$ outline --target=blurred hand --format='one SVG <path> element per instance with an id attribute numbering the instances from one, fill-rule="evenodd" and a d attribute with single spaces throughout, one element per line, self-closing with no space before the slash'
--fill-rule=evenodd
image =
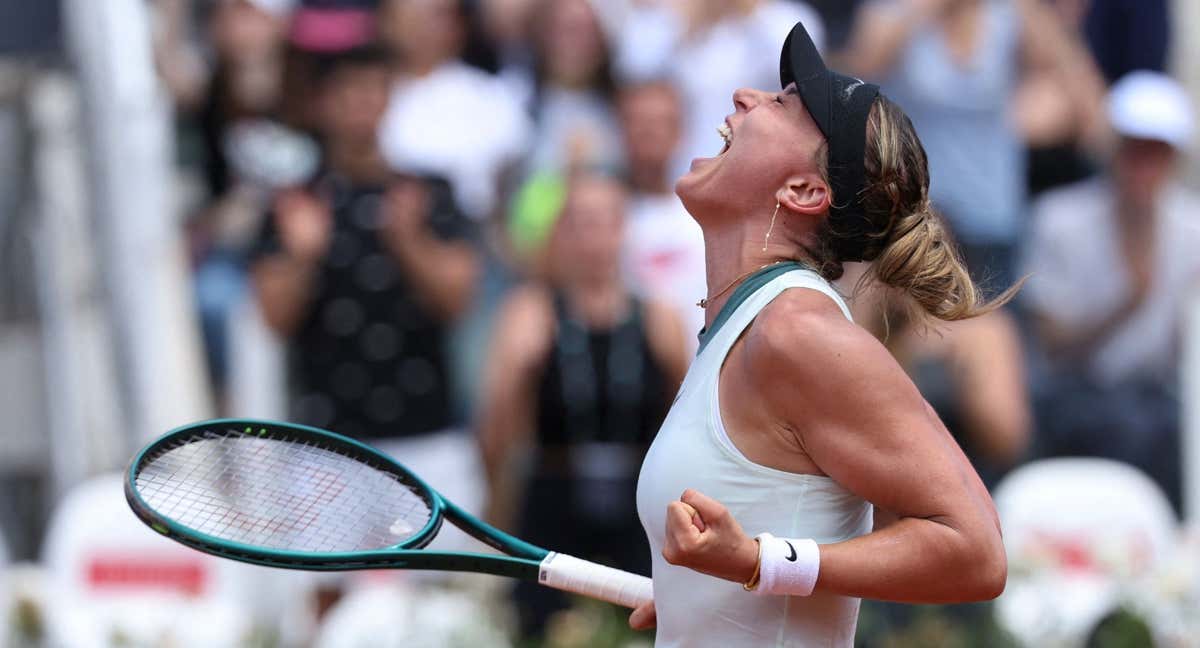
<path id="1" fill-rule="evenodd" d="M 414 179 L 402 179 L 393 182 L 384 195 L 382 209 L 382 234 L 385 242 L 395 255 L 406 255 L 411 246 L 425 240 L 429 205 L 429 190 L 422 181 Z"/>
<path id="2" fill-rule="evenodd" d="M 332 218 L 327 206 L 310 193 L 297 189 L 282 191 L 276 198 L 274 213 L 276 226 L 285 252 L 292 257 L 307 262 L 315 262 L 325 254 L 329 244 L 332 227 Z"/>
<path id="3" fill-rule="evenodd" d="M 637 630 L 648 630 L 654 628 L 656 624 L 656 608 L 653 600 L 638 606 L 631 614 L 629 618 L 629 624 L 632 629 Z"/>
<path id="4" fill-rule="evenodd" d="M 758 560 L 758 543 L 747 535 L 725 507 L 718 502 L 692 489 L 687 489 L 679 500 L 668 505 L 665 542 L 662 552 L 668 563 L 689 568 L 716 577 L 741 583 L 748 581 L 752 576 Z"/>

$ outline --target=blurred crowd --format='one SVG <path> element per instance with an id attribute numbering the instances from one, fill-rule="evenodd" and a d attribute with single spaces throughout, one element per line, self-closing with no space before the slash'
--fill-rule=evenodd
<path id="1" fill-rule="evenodd" d="M 992 488 L 1026 463 L 1064 457 L 1103 458 L 1137 468 L 1176 519 L 1183 511 L 1181 359 L 1187 310 L 1200 284 L 1200 198 L 1179 173 L 1195 150 L 1196 106 L 1170 66 L 1182 1 L 1146 0 L 151 0 L 154 64 L 174 111 L 174 149 L 192 296 L 217 414 L 268 415 L 333 430 L 387 450 L 460 505 L 531 542 L 646 574 L 650 563 L 633 496 L 640 464 L 696 350 L 706 292 L 703 237 L 672 191 L 691 158 L 720 150 L 719 127 L 737 87 L 777 88 L 779 44 L 799 20 L 839 68 L 879 84 L 912 118 L 931 162 L 931 198 L 982 290 L 992 294 L 1024 281 L 1016 303 L 979 319 L 937 326 L 913 318 L 902 298 L 859 281 L 863 269 L 849 268 L 839 287 L 850 298 L 856 321 L 876 334 L 903 365 Z M 989 606 L 931 610 L 919 606 L 867 605 L 859 628 L 860 645 L 1011 645 Z M 502 584 L 500 599 L 515 603 L 507 635 L 528 645 L 617 645 L 641 639 L 597 620 L 609 644 L 562 620 L 575 604 L 547 589 Z M 347 578 L 320 582 L 320 615 L 354 594 Z M 37 519 L 9 511 L 0 526 L 39 526 Z M 446 537 L 443 547 L 466 548 L 464 537 Z"/>

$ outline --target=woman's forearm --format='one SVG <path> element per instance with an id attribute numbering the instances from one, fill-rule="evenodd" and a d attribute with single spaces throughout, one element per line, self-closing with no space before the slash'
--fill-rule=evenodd
<path id="1" fill-rule="evenodd" d="M 952 603 L 993 599 L 1003 591 L 1007 572 L 1006 556 L 998 532 L 970 531 L 956 529 L 939 521 L 917 518 L 901 518 L 885 528 L 847 541 L 821 546 L 817 590 L 843 595 L 908 603 Z"/>
<path id="2" fill-rule="evenodd" d="M 900 517 L 877 531 L 842 542 L 820 545 L 815 588 L 807 591 L 822 591 L 839 595 L 909 603 L 947 603 L 986 600 L 996 597 L 1004 588 L 1008 566 L 997 526 L 981 519 L 974 523 L 938 518 Z M 723 504 L 690 488 L 668 506 L 663 558 L 670 564 L 686 567 L 715 577 L 756 587 L 754 576 L 760 573 L 796 573 L 807 569 L 805 560 L 796 563 L 797 541 L 804 538 L 783 538 L 793 546 L 791 557 L 760 549 Z M 780 591 L 767 586 L 761 592 L 778 595 L 798 593 L 785 588 Z M 773 561 L 771 565 L 760 564 L 762 560 Z"/>

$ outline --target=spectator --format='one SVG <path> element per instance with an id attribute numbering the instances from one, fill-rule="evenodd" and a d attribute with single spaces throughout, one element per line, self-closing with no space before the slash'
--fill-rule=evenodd
<path id="1" fill-rule="evenodd" d="M 1038 0 L 877 0 L 864 5 L 846 54 L 848 66 L 865 78 L 880 79 L 887 93 L 903 105 L 920 133 L 929 158 L 932 200 L 952 225 L 972 275 L 991 287 L 1006 288 L 1014 279 L 1014 249 L 1022 229 L 1025 206 L 1025 174 L 1023 146 L 1009 112 L 1024 60 L 1034 67 L 1054 69 L 1060 92 L 1065 92 L 1078 123 L 1099 123 L 1092 111 L 1099 102 L 1101 88 L 1083 48 L 1067 34 Z"/>
<path id="2" fill-rule="evenodd" d="M 697 335 L 704 325 L 704 311 L 696 306 L 696 301 L 707 293 L 703 233 L 674 193 L 670 165 L 681 137 L 683 109 L 679 95 L 667 82 L 647 82 L 626 87 L 620 92 L 618 103 L 631 190 L 624 254 L 625 274 L 630 284 L 646 294 L 673 306 L 685 324 L 689 350 L 697 346 Z"/>
<path id="3" fill-rule="evenodd" d="M 541 0 L 533 13 L 535 49 L 534 90 L 531 107 L 537 125 L 529 165 L 531 171 L 562 171 L 581 166 L 616 167 L 621 160 L 616 121 L 612 108 L 613 83 L 606 35 L 590 0 Z"/>
<path id="4" fill-rule="evenodd" d="M 530 126 L 518 102 L 500 82 L 483 71 L 466 65 L 460 58 L 466 44 L 467 16 L 464 0 L 383 0 L 380 19 L 381 34 L 394 57 L 398 74 L 378 133 L 384 155 L 393 169 L 444 176 L 452 185 L 455 198 L 469 217 L 479 220 L 492 216 L 497 185 L 502 170 L 525 152 Z"/>
<path id="5" fill-rule="evenodd" d="M 1080 181 L 1097 173 L 1095 159 L 1108 143 L 1099 139 L 1109 134 L 1106 128 L 1083 129 L 1090 125 L 1078 115 L 1070 95 L 1062 91 L 1062 82 L 1054 66 L 1030 66 L 1019 81 L 1012 107 L 1013 118 L 1018 132 L 1026 145 L 1026 169 L 1028 196 L 1030 200 L 1046 190 Z M 1063 28 L 1082 40 L 1084 15 L 1090 0 L 1043 0 L 1043 4 L 1055 15 Z M 1103 81 L 1096 73 L 1095 83 L 1099 85 Z"/>
<path id="6" fill-rule="evenodd" d="M 1200 199 L 1172 180 L 1181 152 L 1185 150 L 1193 127 L 1193 109 L 1180 85 L 1159 73 L 1134 72 L 1115 84 L 1108 101 L 1109 118 L 1121 138 L 1107 176 L 1048 193 L 1036 205 L 1025 270 L 1032 274 L 1024 297 L 1036 320 L 1039 337 L 1055 369 L 1055 379 L 1045 398 L 1047 453 L 1097 455 L 1129 461 L 1153 475 L 1177 504 L 1179 500 L 1177 362 L 1183 298 L 1200 278 L 1200 258 L 1194 252 L 1200 241 Z"/>
<path id="7" fill-rule="evenodd" d="M 533 21 L 533 11 L 539 5 L 538 0 L 482 0 L 480 5 L 481 21 L 484 32 L 495 46 L 499 80 L 522 105 L 527 105 L 532 100 L 534 84 L 533 76 L 534 58 L 532 41 L 535 35 L 529 26 Z"/>
<path id="8" fill-rule="evenodd" d="M 476 508 L 474 452 L 468 439 L 454 431 L 446 341 L 449 327 L 469 307 L 479 264 L 467 239 L 471 227 L 454 208 L 445 184 L 390 173 L 377 147 L 376 129 L 387 103 L 388 69 L 381 51 L 368 47 L 329 57 L 317 67 L 316 109 L 324 151 L 324 170 L 308 187 L 282 193 L 268 222 L 252 272 L 264 319 L 286 342 L 289 362 L 290 418 L 371 442 L 404 458 L 404 462 L 470 511 Z"/>
<path id="9" fill-rule="evenodd" d="M 315 170 L 319 156 L 316 144 L 307 136 L 282 124 L 278 117 L 283 103 L 287 12 L 263 0 L 222 0 L 215 8 L 209 26 L 216 53 L 216 63 L 198 116 L 208 202 L 199 218 L 190 223 L 193 250 L 198 262 L 195 277 L 196 294 L 211 374 L 219 394 L 223 390 L 226 371 L 227 323 L 230 311 L 245 298 L 246 284 L 244 265 L 272 190 L 308 179 Z"/>
<path id="10" fill-rule="evenodd" d="M 530 6 L 531 47 L 528 107 L 535 121 L 535 138 L 508 208 L 508 242 L 518 264 L 528 271 L 539 273 L 547 238 L 560 211 L 565 194 L 565 176 L 581 168 L 616 169 L 622 161 L 619 135 L 612 104 L 613 84 L 607 34 L 593 0 L 538 0 Z M 521 76 L 510 67 L 501 73 L 510 83 Z"/>
<path id="11" fill-rule="evenodd" d="M 513 526 L 512 503 L 521 502 L 515 523 L 520 538 L 647 575 L 649 571 L 649 550 L 636 512 L 635 493 L 639 467 L 682 379 L 687 362 L 681 327 L 671 308 L 631 297 L 621 280 L 618 266 L 626 197 L 622 185 L 611 179 L 588 174 L 570 179 L 566 204 L 550 242 L 553 258 L 550 283 L 517 288 L 502 308 L 489 358 L 479 433 L 491 490 L 490 518 L 501 525 Z M 560 593 L 529 582 L 516 586 L 523 635 L 538 635 L 551 614 L 567 606 Z M 517 476 L 517 458 L 529 458 L 532 469 L 523 488 Z"/>
<path id="12" fill-rule="evenodd" d="M 193 8 L 188 0 L 157 0 L 153 4 L 159 26 L 155 34 L 154 45 L 155 64 L 160 78 L 178 111 L 187 114 L 199 108 L 206 99 L 209 70 L 192 28 Z M 48 4 L 57 12 L 57 3 L 53 2 Z"/>
<path id="13" fill-rule="evenodd" d="M 676 3 L 659 0 L 642 3 L 631 10 L 619 37 L 617 67 L 623 81 L 643 81 L 663 78 L 672 80 L 679 90 L 686 108 L 683 142 L 675 157 L 670 176 L 679 178 L 686 172 L 693 157 L 713 155 L 722 145 L 714 133 L 729 111 L 729 95 L 737 87 L 777 87 L 779 76 L 777 52 L 792 25 L 802 21 L 819 48 L 823 41 L 823 28 L 817 14 L 806 3 L 781 0 L 694 0 Z"/>
<path id="14" fill-rule="evenodd" d="M 279 130 L 275 120 L 282 98 L 287 14 L 273 12 L 250 0 L 222 0 L 216 8 L 211 21 L 211 35 L 216 51 L 216 63 L 201 118 L 207 156 L 207 177 L 210 194 L 215 197 L 223 196 L 245 176 L 257 180 L 278 165 L 257 157 L 269 154 L 269 148 L 256 144 Z M 286 180 L 295 181 L 290 175 Z"/>
<path id="15" fill-rule="evenodd" d="M 1089 124 L 1078 115 L 1068 94 L 1062 92 L 1063 84 L 1053 67 L 1033 70 L 1022 80 L 1014 108 L 1018 128 L 1028 146 L 1028 185 L 1032 197 L 1047 189 L 1080 181 L 1096 173 L 1095 159 L 1104 156 L 1096 154 L 1111 143 L 1099 139 L 1109 133 L 1096 128 L 1088 129 Z M 1167 0 L 1043 0 L 1046 5 L 1054 10 L 1065 28 L 1084 39 L 1105 83 L 1112 83 L 1133 70 L 1143 69 L 1161 72 L 1165 70 L 1171 37 L 1170 19 Z"/>

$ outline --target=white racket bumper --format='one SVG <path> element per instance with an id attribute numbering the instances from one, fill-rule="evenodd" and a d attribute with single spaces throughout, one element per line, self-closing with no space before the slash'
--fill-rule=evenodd
<path id="1" fill-rule="evenodd" d="M 649 578 L 552 551 L 541 563 L 538 582 L 549 587 L 580 594 L 630 608 L 634 608 L 653 599 L 652 582 Z"/>

